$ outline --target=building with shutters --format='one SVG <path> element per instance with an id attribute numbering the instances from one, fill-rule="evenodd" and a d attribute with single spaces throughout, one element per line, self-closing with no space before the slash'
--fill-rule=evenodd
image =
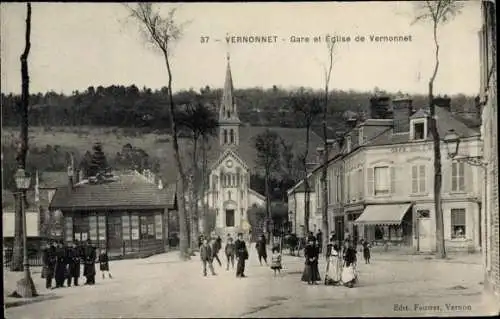
<path id="1" fill-rule="evenodd" d="M 421 252 L 436 251 L 436 235 L 433 189 L 434 182 L 433 143 L 429 128 L 429 117 L 427 108 L 414 106 L 410 97 L 404 96 L 393 98 L 386 96 L 377 96 L 370 100 L 371 113 L 369 118 L 347 118 L 349 131 L 330 148 L 327 184 L 328 192 L 329 232 L 335 231 L 338 239 L 343 239 L 348 232 L 356 241 L 363 238 L 377 244 L 387 242 L 392 245 L 405 246 Z M 441 147 L 442 179 L 442 196 L 445 240 L 448 251 L 478 251 L 481 246 L 481 168 L 454 161 L 449 158 L 443 141 Z M 450 98 L 435 99 L 439 131 L 441 138 L 451 129 L 461 136 L 461 151 L 472 156 L 482 154 L 482 143 L 478 129 L 468 126 L 450 112 Z M 321 190 L 321 166 L 313 172 L 317 190 Z M 323 201 L 322 193 L 318 191 L 316 195 L 317 210 L 321 211 Z"/>
<path id="2" fill-rule="evenodd" d="M 496 53 L 496 18 L 495 3 L 484 0 L 481 4 L 483 25 L 479 32 L 480 54 L 480 94 L 479 99 L 482 110 L 482 124 L 481 131 L 484 145 L 485 181 L 486 190 L 483 195 L 484 206 L 483 233 L 483 262 L 485 269 L 485 288 L 495 296 L 497 301 L 500 300 L 500 251 L 499 247 L 500 235 L 499 213 L 498 200 L 498 123 L 497 90 Z"/>

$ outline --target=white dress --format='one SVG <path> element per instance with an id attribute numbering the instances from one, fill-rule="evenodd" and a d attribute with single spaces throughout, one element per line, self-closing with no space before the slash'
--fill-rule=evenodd
<path id="1" fill-rule="evenodd" d="M 335 282 L 337 282 L 341 280 L 342 265 L 342 260 L 340 257 L 338 252 L 334 250 L 332 250 L 332 254 L 329 258 L 326 272 L 327 278 L 332 280 Z"/>

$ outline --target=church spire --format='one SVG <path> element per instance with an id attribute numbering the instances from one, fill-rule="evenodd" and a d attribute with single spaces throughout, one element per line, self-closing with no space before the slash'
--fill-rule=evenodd
<path id="1" fill-rule="evenodd" d="M 230 57 L 228 52 L 226 57 L 227 63 L 225 79 L 219 116 L 219 125 L 221 146 L 237 146 L 239 143 L 239 129 L 238 127 L 240 123 L 234 98 L 234 93 L 230 62 Z"/>

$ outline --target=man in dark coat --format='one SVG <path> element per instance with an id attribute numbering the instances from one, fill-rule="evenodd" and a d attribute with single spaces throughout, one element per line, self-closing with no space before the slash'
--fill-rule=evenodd
<path id="1" fill-rule="evenodd" d="M 46 278 L 46 289 L 51 289 L 52 287 L 52 281 L 54 277 L 56 260 L 56 249 L 54 245 L 54 243 L 50 243 L 43 251 L 43 261 L 42 278 Z"/>
<path id="2" fill-rule="evenodd" d="M 266 240 L 265 235 L 261 235 L 259 238 L 259 239 L 256 244 L 256 248 L 258 255 L 260 265 L 262 265 L 262 260 L 264 260 L 267 266 L 267 255 Z"/>
<path id="3" fill-rule="evenodd" d="M 78 287 L 78 279 L 80 275 L 80 257 L 79 252 L 75 243 L 72 243 L 70 247 L 68 247 L 67 252 L 68 273 L 67 282 L 68 287 L 72 286 L 71 285 L 72 280 L 73 278 L 73 284 Z"/>
<path id="4" fill-rule="evenodd" d="M 235 242 L 235 246 L 237 261 L 236 277 L 238 277 L 242 278 L 246 277 L 244 274 L 245 266 L 245 262 L 247 258 L 248 260 L 248 251 L 245 243 L 243 239 L 243 235 L 242 233 L 238 233 L 237 239 Z"/>
<path id="5" fill-rule="evenodd" d="M 66 265 L 67 265 L 66 260 L 66 250 L 62 242 L 58 242 L 55 255 L 56 255 L 55 264 L 55 275 L 54 275 L 56 283 L 56 287 L 54 288 L 60 288 L 64 286 L 64 282 L 66 278 L 66 274 L 67 270 Z"/>
<path id="6" fill-rule="evenodd" d="M 95 284 L 95 280 L 96 270 L 95 266 L 96 254 L 96 248 L 91 245 L 90 240 L 88 240 L 84 248 L 84 275 L 87 279 L 85 284 L 87 285 L 91 285 Z"/>

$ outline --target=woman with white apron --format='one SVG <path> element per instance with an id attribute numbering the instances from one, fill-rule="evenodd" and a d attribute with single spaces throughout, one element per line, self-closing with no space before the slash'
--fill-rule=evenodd
<path id="1" fill-rule="evenodd" d="M 325 285 L 338 285 L 341 280 L 342 266 L 343 262 L 342 260 L 340 250 L 341 252 L 340 246 L 336 244 L 332 244 L 334 245 L 329 245 L 330 249 L 326 268 Z"/>

